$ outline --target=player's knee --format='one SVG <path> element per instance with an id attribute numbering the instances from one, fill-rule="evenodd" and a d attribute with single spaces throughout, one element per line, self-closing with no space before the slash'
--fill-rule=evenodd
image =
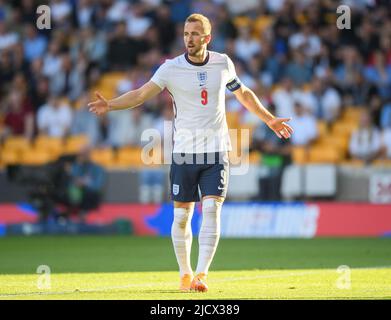
<path id="1" fill-rule="evenodd" d="M 172 222 L 178 226 L 178 227 L 182 229 L 186 228 L 186 227 L 188 223 L 191 218 L 193 209 L 192 207 L 188 207 L 186 208 L 174 208 L 174 222 Z"/>
<path id="2" fill-rule="evenodd" d="M 214 216 L 218 217 L 221 211 L 221 206 L 222 208 L 223 201 L 217 198 L 207 198 L 203 200 L 202 205 L 202 210 L 204 215 L 207 216 Z"/>

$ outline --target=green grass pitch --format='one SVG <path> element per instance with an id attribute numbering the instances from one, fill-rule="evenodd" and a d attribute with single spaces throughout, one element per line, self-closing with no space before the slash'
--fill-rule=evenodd
<path id="1" fill-rule="evenodd" d="M 221 239 L 217 252 L 209 273 L 209 293 L 182 293 L 178 291 L 178 272 L 170 238 L 119 236 L 36 236 L 32 237 L 5 237 L 0 239 L 0 299 L 202 299 L 391 299 L 391 238 L 347 238 L 331 239 L 327 238 L 305 239 Z M 36 273 L 39 265 L 46 265 L 50 267 L 50 288 L 41 286 L 47 284 L 43 275 Z M 195 269 L 198 245 L 195 237 L 193 241 L 192 264 Z M 342 265 L 348 265 L 351 270 L 339 273 L 337 268 Z"/>

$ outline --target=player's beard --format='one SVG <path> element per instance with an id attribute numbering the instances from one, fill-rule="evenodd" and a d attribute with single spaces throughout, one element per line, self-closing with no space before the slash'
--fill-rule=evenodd
<path id="1" fill-rule="evenodd" d="M 196 48 L 198 47 L 188 48 L 187 51 L 189 56 L 194 57 L 200 57 L 202 53 L 202 49 L 203 49 L 201 45 L 200 47 Z"/>

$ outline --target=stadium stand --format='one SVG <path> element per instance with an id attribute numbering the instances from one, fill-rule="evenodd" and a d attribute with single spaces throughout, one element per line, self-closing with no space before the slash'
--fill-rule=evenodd
<path id="1" fill-rule="evenodd" d="M 352 157 L 349 151 L 349 144 L 353 133 L 358 128 L 362 110 L 369 110 L 375 127 L 382 133 L 386 130 L 379 122 L 386 116 L 384 106 L 391 100 L 391 7 L 387 1 L 359 2 L 352 7 L 352 30 L 338 30 L 335 25 L 337 1 L 280 1 L 274 5 L 271 1 L 250 2 L 243 6 L 244 11 L 230 2 L 218 1 L 187 1 L 182 4 L 170 1 L 138 1 L 137 6 L 131 1 L 90 1 L 83 4 L 86 14 L 78 14 L 79 6 L 77 1 L 61 0 L 62 7 L 67 8 L 62 19 L 54 19 L 50 30 L 36 30 L 32 18 L 37 15 L 22 1 L 4 2 L 0 4 L 0 169 L 10 164 L 43 164 L 68 154 L 75 154 L 89 141 L 85 135 L 72 135 L 68 132 L 65 138 L 49 137 L 39 133 L 37 129 L 37 113 L 53 95 L 60 97 L 61 104 L 71 105 L 74 117 L 77 110 L 85 106 L 84 94 L 97 91 L 109 98 L 118 94 L 120 87 L 137 88 L 150 78 L 153 73 L 164 60 L 183 52 L 181 33 L 183 22 L 172 16 L 167 30 L 160 28 L 159 8 L 164 7 L 182 12 L 184 17 L 195 9 L 209 16 L 214 23 L 213 30 L 214 40 L 209 49 L 228 53 L 240 72 L 242 82 L 256 91 L 266 106 L 284 106 L 281 116 L 290 116 L 295 103 L 302 104 L 307 113 L 316 117 L 318 136 L 307 145 L 293 145 L 290 152 L 290 162 L 296 165 L 315 164 L 341 165 L 356 167 L 370 166 L 389 167 L 391 161 L 383 151 L 372 162 Z M 93 143 L 92 159 L 108 169 L 132 167 L 142 170 L 141 148 L 131 145 L 120 146 L 110 145 L 107 135 L 112 119 L 108 117 L 99 117 L 99 139 Z M 242 106 L 229 102 L 226 116 L 229 129 L 249 129 L 250 141 L 241 141 L 241 134 L 230 134 L 238 153 L 244 152 L 248 155 L 250 165 L 257 166 L 262 165 L 262 151 L 245 149 L 252 144 L 256 121 L 250 119 Z M 162 110 L 173 103 L 165 92 L 154 101 L 145 105 L 141 116 L 162 119 Z M 121 62 L 121 67 L 108 59 L 114 56 L 120 42 L 133 49 L 134 56 Z M 28 110 L 33 110 L 35 131 L 32 139 L 20 120 Z M 14 90 L 20 93 L 20 108 L 12 108 Z M 131 24 L 130 17 L 135 9 L 144 19 Z M 291 84 L 286 86 L 284 82 L 287 77 L 291 77 Z M 329 110 L 336 110 L 336 117 L 328 115 Z M 178 30 L 177 34 L 168 31 Z M 384 81 L 379 80 L 383 73 Z"/>

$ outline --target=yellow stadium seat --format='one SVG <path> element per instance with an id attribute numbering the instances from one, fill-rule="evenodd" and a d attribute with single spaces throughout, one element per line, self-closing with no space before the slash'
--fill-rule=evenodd
<path id="1" fill-rule="evenodd" d="M 358 123 L 359 121 L 360 115 L 364 109 L 363 107 L 355 106 L 347 106 L 343 111 L 342 116 L 342 120 L 347 121 L 352 121 Z"/>
<path id="2" fill-rule="evenodd" d="M 54 157 L 57 157 L 61 155 L 63 151 L 64 147 L 65 144 L 63 139 L 62 138 L 46 136 L 45 135 L 41 135 L 36 138 L 34 142 L 34 146 L 36 150 L 41 150 L 50 152 Z"/>
<path id="3" fill-rule="evenodd" d="M 305 164 L 308 160 L 308 152 L 306 148 L 307 147 L 299 146 L 293 146 L 292 149 L 292 159 L 295 164 L 300 164 L 298 165 Z"/>
<path id="4" fill-rule="evenodd" d="M 254 31 L 253 36 L 258 37 L 262 37 L 263 34 L 266 29 L 269 28 L 274 21 L 274 17 L 271 15 L 260 15 L 254 22 L 253 27 Z"/>
<path id="5" fill-rule="evenodd" d="M 100 80 L 100 82 L 105 84 L 112 85 L 112 84 L 116 85 L 117 83 L 118 82 L 126 77 L 126 73 L 124 72 L 119 72 L 115 71 L 113 72 L 109 72 L 104 74 Z"/>
<path id="6" fill-rule="evenodd" d="M 391 166 L 391 159 L 376 159 L 378 160 L 374 160 L 372 163 L 373 166 L 380 167 L 390 168 Z"/>
<path id="7" fill-rule="evenodd" d="M 89 141 L 88 137 L 85 135 L 74 135 L 76 136 L 71 136 L 67 138 L 65 142 L 64 153 L 68 154 L 72 154 L 79 153 L 81 149 L 87 145 L 88 145 Z"/>
<path id="8" fill-rule="evenodd" d="M 125 75 L 127 75 L 123 72 L 110 72 L 103 75 L 98 84 L 98 85 L 94 91 L 99 91 L 102 95 L 107 97 L 109 98 L 116 95 L 116 89 L 119 81 L 123 79 L 124 79 Z"/>
<path id="9" fill-rule="evenodd" d="M 134 166 L 139 167 L 145 165 L 142 161 L 141 154 L 141 148 L 137 147 L 125 147 L 118 150 L 116 164 L 120 166 Z"/>
<path id="10" fill-rule="evenodd" d="M 29 140 L 23 136 L 10 136 L 5 140 L 4 147 L 5 150 L 10 150 L 21 151 L 29 148 L 31 145 Z"/>
<path id="11" fill-rule="evenodd" d="M 53 160 L 53 154 L 52 154 L 48 151 L 32 149 L 24 150 L 21 154 L 21 160 L 20 162 L 25 165 L 42 165 L 47 163 Z"/>
<path id="12" fill-rule="evenodd" d="M 2 149 L 0 155 L 0 159 L 2 164 L 4 165 L 8 165 L 19 164 L 20 158 L 18 153 L 16 150 L 8 149 Z"/>
<path id="13" fill-rule="evenodd" d="M 352 122 L 339 121 L 335 123 L 334 123 L 332 127 L 332 133 L 335 135 L 345 135 L 349 137 L 354 130 L 357 129 L 358 125 L 358 123 Z"/>
<path id="14" fill-rule="evenodd" d="M 233 20 L 234 25 L 238 28 L 243 27 L 251 27 L 252 23 L 252 19 L 246 16 L 240 15 L 236 17 Z"/>
<path id="15" fill-rule="evenodd" d="M 257 151 L 253 151 L 249 153 L 249 163 L 252 164 L 256 165 L 261 163 L 262 158 L 262 154 L 259 152 Z"/>
<path id="16" fill-rule="evenodd" d="M 317 126 L 319 138 L 322 138 L 328 135 L 329 131 L 328 125 L 326 121 L 320 120 L 317 121 Z"/>
<path id="17" fill-rule="evenodd" d="M 333 147 L 339 149 L 339 150 L 343 156 L 345 156 L 348 150 L 349 142 L 349 137 L 345 135 L 328 135 L 319 139 L 315 142 L 313 146 L 316 147 L 325 147 L 325 148 L 329 147 Z"/>
<path id="18" fill-rule="evenodd" d="M 103 166 L 107 167 L 111 167 L 114 165 L 115 161 L 115 156 L 113 150 L 110 148 L 106 148 L 104 149 L 93 149 L 91 152 L 91 160 L 96 163 Z"/>
<path id="19" fill-rule="evenodd" d="M 314 146 L 309 149 L 309 152 L 308 159 L 310 163 L 333 163 L 335 164 L 339 162 L 342 158 L 341 153 L 339 149 L 334 147 L 329 147 L 325 146 L 319 147 Z"/>

